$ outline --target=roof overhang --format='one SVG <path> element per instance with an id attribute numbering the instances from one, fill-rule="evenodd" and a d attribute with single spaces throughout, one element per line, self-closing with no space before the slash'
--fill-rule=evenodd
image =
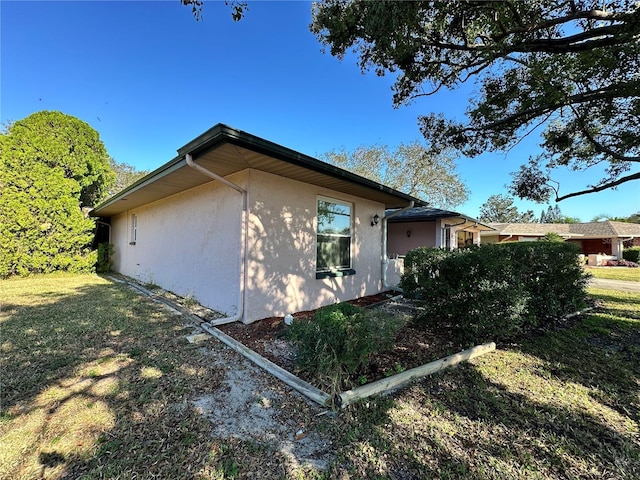
<path id="1" fill-rule="evenodd" d="M 159 200 L 214 180 L 200 173 L 186 164 L 185 156 L 190 153 L 194 161 L 223 178 L 246 169 L 255 169 L 351 195 L 380 202 L 387 208 L 397 208 L 406 207 L 412 200 L 417 205 L 426 205 L 423 201 L 373 181 L 269 141 L 224 125 L 218 124 L 179 149 L 178 156 L 96 207 L 90 214 L 96 217 L 110 217 L 131 209 Z"/>
<path id="2" fill-rule="evenodd" d="M 450 227 L 455 226 L 459 230 L 463 230 L 480 232 L 485 231 L 496 231 L 493 227 L 484 224 L 473 218 L 457 212 L 450 211 L 433 208 L 426 207 L 422 208 L 414 208 L 393 217 L 389 219 L 389 223 L 429 222 L 438 220 Z"/>

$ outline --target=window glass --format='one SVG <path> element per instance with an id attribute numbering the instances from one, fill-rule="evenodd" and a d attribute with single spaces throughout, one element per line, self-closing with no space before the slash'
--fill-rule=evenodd
<path id="1" fill-rule="evenodd" d="M 318 218 L 317 241 L 317 271 L 325 271 L 347 269 L 351 268 L 351 205 L 319 198 L 317 206 Z"/>

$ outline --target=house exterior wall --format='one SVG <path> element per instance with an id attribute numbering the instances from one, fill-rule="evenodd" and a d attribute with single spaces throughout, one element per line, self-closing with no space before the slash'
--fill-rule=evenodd
<path id="1" fill-rule="evenodd" d="M 256 170 L 246 170 L 227 179 L 248 190 L 248 220 L 244 322 L 249 322 L 272 316 L 280 316 L 377 293 L 381 290 L 381 226 L 370 226 L 372 216 L 384 214 L 384 205 Z M 239 304 L 240 276 L 242 198 L 239 193 L 214 181 L 148 205 L 128 211 L 112 218 L 112 242 L 114 246 L 114 270 L 143 282 L 156 284 L 181 296 L 193 296 L 199 303 L 227 315 L 236 315 Z M 316 279 L 316 214 L 318 196 L 352 204 L 352 266 L 356 273 L 348 276 Z M 135 245 L 130 245 L 132 214 L 137 216 L 137 236 Z"/>
<path id="2" fill-rule="evenodd" d="M 281 316 L 367 295 L 378 293 L 381 288 L 381 225 L 371 227 L 372 215 L 384 213 L 384 205 L 378 203 L 256 170 L 250 170 L 249 195 L 250 222 L 248 236 L 246 321 L 252 321 L 272 316 Z M 356 275 L 316 279 L 316 251 L 317 201 L 319 197 L 352 203 L 352 268 L 356 271 Z"/>
<path id="3" fill-rule="evenodd" d="M 131 210 L 112 218 L 112 242 L 114 246 L 114 270 L 143 282 L 156 284 L 181 296 L 192 296 L 200 303 L 227 315 L 235 314 L 238 307 L 240 266 L 240 249 L 242 198 L 239 193 L 217 182 L 211 182 L 147 205 Z M 137 236 L 135 245 L 130 245 L 132 214 L 137 216 Z M 246 183 L 247 173 L 241 173 L 228 178 L 239 184 Z"/>
<path id="4" fill-rule="evenodd" d="M 435 221 L 423 222 L 408 222 L 388 223 L 388 240 L 387 244 L 388 256 L 393 257 L 400 255 L 406 255 L 407 252 L 415 248 L 422 247 L 439 247 L 439 237 L 440 235 L 438 225 L 441 222 Z"/>

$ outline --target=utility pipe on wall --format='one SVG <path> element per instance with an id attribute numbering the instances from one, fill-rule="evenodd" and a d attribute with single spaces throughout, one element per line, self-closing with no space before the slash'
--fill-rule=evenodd
<path id="1" fill-rule="evenodd" d="M 222 318 L 211 321 L 210 324 L 215 326 L 242 320 L 244 316 L 245 308 L 246 274 L 246 260 L 248 241 L 248 222 L 247 191 L 238 185 L 195 163 L 191 154 L 186 154 L 185 159 L 188 166 L 213 179 L 219 181 L 225 185 L 239 192 L 242 196 L 241 254 L 240 257 L 240 279 L 238 305 L 238 311 L 236 315 Z"/>
<path id="2" fill-rule="evenodd" d="M 413 199 L 408 206 L 384 216 L 382 219 L 382 254 L 381 271 L 382 285 L 384 289 L 388 288 L 399 289 L 398 286 L 391 286 L 387 284 L 387 269 L 388 265 L 387 244 L 387 221 L 391 218 L 404 212 L 414 207 L 414 203 Z"/>

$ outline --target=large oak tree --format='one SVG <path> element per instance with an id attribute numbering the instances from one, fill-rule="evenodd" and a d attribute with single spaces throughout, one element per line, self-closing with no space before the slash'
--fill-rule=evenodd
<path id="1" fill-rule="evenodd" d="M 541 153 L 533 157 L 514 174 L 511 192 L 520 197 L 542 202 L 562 199 L 609 188 L 640 178 L 640 128 L 640 5 L 635 0 L 617 1 L 542 0 L 538 1 L 418 1 L 414 2 L 325 0 L 314 4 L 312 30 L 333 55 L 342 59 L 347 51 L 355 50 L 363 72 L 372 68 L 380 75 L 396 71 L 393 100 L 396 107 L 418 97 L 431 95 L 442 89 L 455 89 L 466 82 L 476 82 L 480 95 L 469 99 L 466 122 L 448 119 L 441 113 L 430 113 L 418 118 L 421 129 L 430 147 L 437 153 L 452 145 L 464 155 L 472 157 L 487 151 L 507 151 L 536 129 L 541 128 Z M 553 170 L 559 166 L 582 171 L 596 165 L 604 165 L 606 173 L 598 183 L 575 192 L 563 193 L 553 179 Z"/>

